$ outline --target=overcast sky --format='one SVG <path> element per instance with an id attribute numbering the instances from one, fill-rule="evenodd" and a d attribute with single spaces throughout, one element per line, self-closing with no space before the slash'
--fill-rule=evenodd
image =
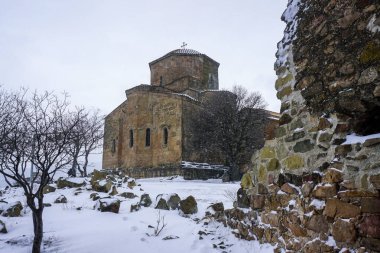
<path id="1" fill-rule="evenodd" d="M 220 63 L 219 72 L 219 80 L 220 88 L 230 89 L 234 84 L 240 84 L 251 90 L 261 92 L 269 105 L 267 109 L 279 111 L 280 103 L 277 99 L 274 84 L 276 77 L 273 69 L 277 43 L 282 37 L 284 24 L 280 19 L 288 0 L 244 0 L 239 1 L 225 0 L 194 0 L 190 1 L 172 0 L 138 0 L 134 1 L 100 0 L 0 0 L 0 84 L 10 90 L 21 86 L 36 90 L 54 90 L 58 92 L 65 91 L 70 94 L 72 103 L 100 109 L 106 115 L 125 99 L 124 90 L 140 84 L 148 84 L 150 79 L 148 63 L 179 47 L 184 41 L 188 44 L 187 48 L 194 49 L 209 56 Z"/>

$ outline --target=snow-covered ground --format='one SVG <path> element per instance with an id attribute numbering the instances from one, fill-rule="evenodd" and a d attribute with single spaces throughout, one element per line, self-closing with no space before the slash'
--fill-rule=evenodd
<path id="1" fill-rule="evenodd" d="M 172 180 L 161 178 L 136 180 L 142 186 L 137 186 L 132 190 L 126 187 L 119 187 L 117 192 L 134 192 L 139 197 L 134 199 L 125 199 L 121 197 L 122 202 L 118 214 L 97 211 L 93 209 L 95 202 L 88 197 L 94 191 L 84 190 L 74 196 L 75 188 L 58 190 L 45 195 L 45 202 L 53 205 L 44 209 L 44 247 L 43 252 L 64 252 L 91 253 L 136 252 L 140 253 L 161 252 L 169 253 L 174 252 L 184 253 L 189 252 L 235 252 L 239 253 L 252 252 L 273 252 L 273 248 L 269 245 L 261 245 L 255 241 L 250 241 L 239 240 L 231 233 L 231 229 L 224 227 L 221 223 L 212 222 L 207 225 L 200 219 L 204 217 L 206 208 L 212 203 L 223 201 L 225 208 L 232 208 L 232 201 L 228 196 L 227 192 L 236 192 L 239 187 L 239 183 L 223 183 L 219 180 L 197 181 L 186 181 L 179 177 Z M 194 196 L 198 203 L 198 213 L 186 218 L 179 215 L 179 210 L 166 211 L 160 210 L 161 216 L 165 216 L 165 221 L 167 225 L 158 236 L 151 236 L 153 229 L 147 226 L 155 226 L 159 211 L 152 206 L 144 208 L 137 212 L 130 213 L 130 206 L 137 203 L 142 193 L 149 193 L 153 201 L 159 193 L 176 193 L 183 199 L 190 195 Z M 29 208 L 24 208 L 22 217 L 10 218 L 0 216 L 0 220 L 4 221 L 8 230 L 8 234 L 0 234 L 0 252 L 9 253 L 31 252 L 31 245 L 33 237 L 33 230 L 31 214 Z M 21 189 L 11 189 L 0 198 L 8 202 L 21 201 L 26 206 L 25 200 Z M 68 204 L 53 204 L 54 200 L 62 194 L 68 198 Z M 198 231 L 210 232 L 201 240 Z M 162 240 L 167 236 L 177 236 L 179 239 Z M 213 247 L 220 244 L 229 245 L 224 249 Z M 108 195 L 102 192 L 101 196 Z M 82 210 L 77 210 L 80 206 Z"/>

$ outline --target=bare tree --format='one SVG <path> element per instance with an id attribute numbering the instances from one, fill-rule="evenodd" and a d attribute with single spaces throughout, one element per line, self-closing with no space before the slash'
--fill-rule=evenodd
<path id="1" fill-rule="evenodd" d="M 11 100 L 4 99 L 0 103 L 4 102 L 7 103 L 7 107 L 0 110 L 0 120 L 6 119 L 6 126 L 0 129 L 0 137 L 1 141 L 0 150 L 0 173 L 6 178 L 13 181 L 23 188 L 27 204 L 32 212 L 33 222 L 34 228 L 33 253 L 39 253 L 43 237 L 43 221 L 42 216 L 44 207 L 43 202 L 44 195 L 43 189 L 53 178 L 57 171 L 64 168 L 72 162 L 72 158 L 67 151 L 72 144 L 71 134 L 73 130 L 78 123 L 79 118 L 77 114 L 69 111 L 66 95 L 62 99 L 51 93 L 46 92 L 42 94 L 33 93 L 30 99 L 25 99 L 25 93 L 15 93 L 11 94 L 0 90 L 1 98 L 11 97 Z M 27 171 L 31 166 L 35 169 L 35 173 L 30 173 L 30 178 L 26 176 Z"/>
<path id="2" fill-rule="evenodd" d="M 89 155 L 96 150 L 101 147 L 102 147 L 102 142 L 104 134 L 103 129 L 103 124 L 104 116 L 100 116 L 99 111 L 95 111 L 87 116 L 85 127 L 87 130 L 85 133 L 85 138 L 83 150 L 84 156 L 84 163 L 82 168 L 78 168 L 82 176 L 87 176 L 87 168 L 89 161 Z"/>
<path id="3" fill-rule="evenodd" d="M 240 180 L 240 168 L 250 162 L 250 159 L 254 151 L 262 146 L 264 142 L 264 129 L 267 123 L 268 114 L 265 110 L 266 103 L 260 94 L 256 92 L 250 93 L 243 86 L 234 86 L 232 92 L 224 91 L 209 93 L 202 101 L 203 108 L 198 115 L 194 116 L 192 127 L 195 133 L 195 145 L 201 149 L 205 157 L 203 160 L 207 161 L 209 157 L 221 157 L 225 159 L 224 163 L 231 168 L 230 173 L 231 180 Z"/>
<path id="4" fill-rule="evenodd" d="M 77 169 L 81 176 L 87 176 L 87 168 L 89 161 L 89 155 L 99 148 L 102 144 L 101 142 L 103 138 L 103 116 L 100 116 L 99 111 L 88 111 L 81 108 L 77 108 L 79 118 L 78 123 L 75 127 L 72 134 L 72 138 L 73 144 L 69 151 L 73 159 L 72 165 L 69 171 L 69 176 L 76 176 Z M 81 167 L 80 160 L 83 159 L 83 164 Z"/>

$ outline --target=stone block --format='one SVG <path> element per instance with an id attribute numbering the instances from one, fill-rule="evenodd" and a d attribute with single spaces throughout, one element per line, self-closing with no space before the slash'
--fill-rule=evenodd
<path id="1" fill-rule="evenodd" d="M 279 159 L 273 158 L 268 162 L 267 167 L 267 171 L 272 171 L 279 170 L 280 168 L 280 164 L 278 160 Z"/>
<path id="2" fill-rule="evenodd" d="M 313 231 L 318 233 L 322 232 L 324 233 L 328 233 L 329 228 L 328 223 L 326 219 L 323 215 L 313 215 L 306 223 L 306 228 Z"/>
<path id="3" fill-rule="evenodd" d="M 299 194 L 299 190 L 293 185 L 288 183 L 286 183 L 282 185 L 281 188 L 282 191 L 289 194 Z"/>
<path id="4" fill-rule="evenodd" d="M 262 213 L 261 218 L 261 219 L 263 223 L 271 225 L 273 227 L 278 227 L 279 223 L 279 216 L 277 212 L 271 211 L 273 212 L 266 213 Z"/>
<path id="5" fill-rule="evenodd" d="M 303 157 L 302 157 L 298 155 L 292 155 L 288 157 L 284 160 L 284 166 L 285 164 L 286 168 L 291 170 L 295 169 L 299 169 L 303 167 L 304 167 L 305 163 Z"/>
<path id="6" fill-rule="evenodd" d="M 322 178 L 322 182 L 329 183 L 338 183 L 343 181 L 343 174 L 340 170 L 333 168 L 329 168 L 325 174 Z"/>
<path id="7" fill-rule="evenodd" d="M 309 197 L 309 196 L 312 191 L 314 187 L 314 183 L 312 182 L 305 182 L 302 186 L 301 188 L 301 192 L 304 197 Z"/>
<path id="8" fill-rule="evenodd" d="M 380 189 L 380 174 L 376 175 L 372 175 L 369 177 L 369 181 L 373 186 L 376 189 Z"/>
<path id="9" fill-rule="evenodd" d="M 316 146 L 310 141 L 312 140 L 305 140 L 303 141 L 297 142 L 293 148 L 294 152 L 299 153 L 304 153 L 309 151 L 313 149 Z"/>
<path id="10" fill-rule="evenodd" d="M 366 237 L 370 237 L 380 239 L 380 215 L 370 215 L 368 216 L 364 216 L 359 225 L 359 233 L 364 236 Z"/>
<path id="11" fill-rule="evenodd" d="M 362 198 L 361 201 L 361 211 L 364 213 L 380 213 L 380 199 L 378 198 Z"/>
<path id="12" fill-rule="evenodd" d="M 339 242 L 351 243 L 355 241 L 357 237 L 357 236 L 354 224 L 348 220 L 338 219 L 333 223 L 332 230 L 332 234 L 335 240 Z"/>
<path id="13" fill-rule="evenodd" d="M 360 213 L 360 209 L 358 206 L 348 203 L 342 201 L 337 199 L 328 199 L 326 203 L 326 206 L 323 213 L 324 215 L 332 218 L 336 217 L 341 218 L 352 218 L 356 217 L 361 214 Z"/>
<path id="14" fill-rule="evenodd" d="M 276 152 L 275 154 L 275 149 L 271 147 L 266 146 L 262 148 L 260 154 L 260 158 L 263 159 L 268 159 L 275 158 Z"/>
<path id="15" fill-rule="evenodd" d="M 330 198 L 334 197 L 337 193 L 337 190 L 335 185 L 333 184 L 323 184 L 325 185 L 320 184 L 316 186 L 315 187 L 312 193 L 313 196 L 319 198 Z"/>

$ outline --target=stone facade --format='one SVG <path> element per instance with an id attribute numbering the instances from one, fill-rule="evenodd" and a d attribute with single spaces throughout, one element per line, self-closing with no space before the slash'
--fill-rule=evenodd
<path id="1" fill-rule="evenodd" d="M 204 162 L 215 164 L 224 164 L 224 158 L 218 153 L 204 156 L 202 150 L 196 147 L 196 141 L 193 135 L 191 120 L 201 108 L 204 99 L 218 91 L 218 63 L 207 56 L 191 49 L 177 49 L 154 61 L 149 64 L 151 72 L 151 85 L 140 85 L 125 91 L 127 99 L 105 118 L 105 130 L 103 150 L 103 169 L 122 168 L 132 177 L 148 177 L 178 175 L 183 175 L 184 171 L 181 167 L 181 161 Z M 278 122 L 278 115 L 272 112 L 270 124 L 266 130 L 266 136 L 273 136 L 275 128 Z"/>
<path id="2" fill-rule="evenodd" d="M 379 229 L 380 213 L 380 139 L 376 133 L 380 133 L 380 78 L 378 74 L 380 70 L 380 5 L 379 1 L 363 0 L 352 1 L 344 0 L 290 0 L 287 9 L 281 18 L 287 23 L 283 40 L 279 42 L 275 68 L 278 78 L 276 82 L 277 96 L 281 101 L 281 115 L 275 139 L 266 141 L 264 148 L 252 157 L 253 167 L 250 172 L 255 188 L 245 189 L 253 212 L 249 218 L 253 226 L 248 228 L 254 237 L 263 242 L 270 242 L 290 252 L 380 252 L 380 234 Z M 368 135 L 360 141 L 355 135 Z"/>

